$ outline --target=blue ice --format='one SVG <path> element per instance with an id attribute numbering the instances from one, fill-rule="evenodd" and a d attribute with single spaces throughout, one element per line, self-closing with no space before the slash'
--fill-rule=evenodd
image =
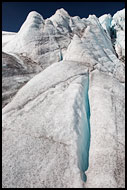
<path id="1" fill-rule="evenodd" d="M 82 111 L 80 127 L 80 132 L 78 136 L 78 142 L 77 140 L 78 148 L 78 166 L 81 172 L 81 174 L 82 180 L 86 182 L 87 178 L 85 172 L 88 169 L 89 165 L 89 156 L 90 140 L 90 109 L 88 93 L 89 87 L 89 77 L 86 81 L 86 84 L 84 86 L 83 101 L 84 107 L 83 105 Z"/>

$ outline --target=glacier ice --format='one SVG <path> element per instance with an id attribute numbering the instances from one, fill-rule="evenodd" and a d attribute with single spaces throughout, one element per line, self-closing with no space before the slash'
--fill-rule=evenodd
<path id="1" fill-rule="evenodd" d="M 23 56 L 11 53 L 7 54 L 7 53 L 2 52 L 2 107 L 3 107 L 12 100 L 14 96 L 21 87 L 32 78 L 35 74 L 40 72 L 42 70 L 40 66 L 36 63 L 29 59 L 25 56 Z"/>
<path id="2" fill-rule="evenodd" d="M 112 18 L 110 14 L 106 14 L 98 18 L 94 15 L 82 19 L 78 16 L 72 17 L 63 9 L 59 9 L 52 17 L 45 19 L 38 13 L 34 11 L 30 13 L 18 32 L 16 33 L 3 32 L 3 85 L 5 96 L 10 93 L 16 90 L 15 96 L 9 102 L 2 110 L 3 116 L 3 131 L 2 146 L 3 150 L 2 154 L 3 160 L 2 164 L 3 170 L 3 188 L 68 188 L 108 188 L 125 188 L 125 165 L 124 161 L 125 155 L 124 145 L 125 135 L 124 127 L 125 121 L 125 65 L 124 61 L 125 29 L 125 14 L 124 9 L 116 13 Z M 23 84 L 22 88 L 18 89 L 19 84 Z M 21 83 L 26 79 L 27 84 Z"/>
<path id="3" fill-rule="evenodd" d="M 110 32 L 111 26 L 112 18 L 110 14 L 104 14 L 106 15 L 101 15 L 103 16 L 99 17 L 99 21 L 106 32 L 109 37 L 110 37 Z"/>
<path id="4" fill-rule="evenodd" d="M 87 174 L 88 178 L 87 177 L 86 187 L 97 188 L 104 187 L 108 188 L 113 187 L 119 188 L 120 187 L 124 187 L 125 179 L 124 173 L 125 171 L 124 165 L 125 165 L 124 153 L 125 149 L 124 145 L 125 137 L 125 100 L 124 93 L 125 95 L 125 90 L 124 86 L 115 79 L 110 76 L 99 71 L 96 70 L 90 73 L 89 96 L 91 116 L 90 120 L 91 132 L 91 139 L 89 161 L 89 166 Z M 92 181 L 90 180 L 92 176 Z"/>
<path id="5" fill-rule="evenodd" d="M 89 75 L 88 77 L 84 82 L 83 94 L 82 95 L 83 101 L 80 106 L 81 108 L 81 113 L 79 126 L 80 128 L 78 129 L 77 127 L 78 138 L 77 143 L 78 151 L 77 149 L 78 159 L 78 166 L 81 172 L 81 174 L 82 180 L 86 182 L 87 177 L 85 173 L 85 172 L 88 168 L 89 164 L 89 156 L 90 138 L 90 110 L 88 94 L 89 82 Z M 76 107 L 75 110 L 77 109 Z M 77 101 L 79 101 L 78 99 Z M 77 125 L 77 122 L 76 123 Z"/>
<path id="6" fill-rule="evenodd" d="M 10 149 L 12 157 L 6 166 L 5 164 L 3 177 L 4 187 L 10 182 L 10 187 L 25 187 L 31 182 L 31 187 L 45 187 L 44 184 L 48 187 L 83 187 L 80 175 L 81 175 L 80 170 L 77 165 L 78 163 L 77 152 L 80 147 L 77 147 L 78 134 L 77 134 L 74 126 L 76 117 L 78 119 L 76 127 L 80 130 L 81 119 L 76 110 L 78 108 L 80 112 L 80 106 L 79 102 L 84 102 L 84 97 L 82 97 L 82 90 L 87 81 L 88 75 L 88 70 L 85 65 L 73 62 L 62 61 L 54 64 L 33 78 L 19 91 L 10 104 L 3 109 L 3 129 L 9 132 L 13 131 L 16 135 L 13 134 L 8 140 L 10 145 L 13 137 L 14 147 Z M 5 142 L 3 146 L 3 160 L 7 160 L 7 151 L 8 146 Z M 6 178 L 6 172 L 10 173 L 12 170 L 12 178 Z M 23 169 L 25 177 L 22 178 L 19 173 Z M 10 127 L 12 124 L 12 118 L 16 118 L 11 131 Z M 36 158 L 33 159 L 35 149 L 37 149 L 36 154 Z M 18 153 L 17 158 L 14 156 L 17 149 Z M 32 146 L 34 150 L 29 152 Z M 8 138 L 6 133 L 5 139 Z M 77 105 L 75 101 L 77 97 Z M 76 109 L 72 109 L 75 105 Z M 13 167 L 15 163 L 17 167 Z M 83 114 L 86 114 L 85 109 Z M 78 94 L 80 90 L 81 94 Z M 31 159 L 28 159 L 29 155 Z M 36 165 L 34 164 L 36 159 Z M 29 173 L 29 177 L 26 175 Z M 23 155 L 21 155 L 23 150 Z"/>
<path id="7" fill-rule="evenodd" d="M 100 17 L 99 16 L 99 20 L 102 26 L 108 34 L 110 34 L 111 37 L 113 41 L 115 48 L 116 52 L 118 55 L 119 59 L 122 59 L 120 60 L 125 61 L 125 9 L 121 10 L 116 13 L 115 13 L 113 17 L 111 17 L 111 15 L 107 14 L 109 15 L 104 15 Z"/>
<path id="8" fill-rule="evenodd" d="M 14 36 L 17 34 L 14 32 L 10 32 L 2 31 L 2 47 L 3 47 L 12 39 L 14 39 Z"/>

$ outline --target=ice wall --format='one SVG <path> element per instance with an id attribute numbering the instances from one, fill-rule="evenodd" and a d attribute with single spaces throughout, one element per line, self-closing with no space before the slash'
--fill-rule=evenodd
<path id="1" fill-rule="evenodd" d="M 90 107 L 91 116 L 90 117 L 90 122 L 91 136 L 89 158 L 89 167 L 86 173 L 87 175 L 87 181 L 85 185 L 86 188 L 124 188 L 125 186 L 125 143 L 124 145 L 125 137 L 125 89 L 123 84 L 113 77 L 99 71 L 95 70 L 90 75 L 89 93 Z"/>

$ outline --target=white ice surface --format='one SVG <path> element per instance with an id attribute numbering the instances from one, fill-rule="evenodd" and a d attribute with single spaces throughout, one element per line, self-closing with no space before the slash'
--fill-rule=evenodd
<path id="1" fill-rule="evenodd" d="M 124 188 L 125 186 L 125 90 L 124 85 L 120 83 L 112 77 L 108 75 L 95 70 L 90 75 L 89 95 L 90 109 L 91 116 L 90 119 L 91 138 L 90 147 L 90 154 L 89 167 L 87 173 L 87 177 L 86 188 Z"/>
<path id="2" fill-rule="evenodd" d="M 87 19 L 78 17 L 70 17 L 67 12 L 60 8 L 52 17 L 45 20 L 41 15 L 35 12 L 30 13 L 20 30 L 16 35 L 13 41 L 11 40 L 3 49 L 5 52 L 22 53 L 41 64 L 47 68 L 33 78 L 22 88 L 18 92 L 14 98 L 3 110 L 3 187 L 25 188 L 30 187 L 42 188 L 43 187 L 84 187 L 88 188 L 95 187 L 99 188 L 106 187 L 116 188 L 119 187 L 125 187 L 125 182 L 124 169 L 125 165 L 124 161 L 125 157 L 124 144 L 124 130 L 125 112 L 124 108 L 125 90 L 125 64 L 118 59 L 116 55 L 110 38 L 105 31 L 109 29 L 108 24 L 111 16 L 104 16 L 105 24 L 101 24 L 98 18 L 94 15 L 90 15 Z M 87 172 L 87 181 L 85 184 L 80 178 L 85 178 L 82 174 L 86 168 L 88 160 L 87 156 L 89 143 L 87 134 L 89 134 L 88 127 L 88 98 L 90 105 L 90 128 L 91 134 L 89 158 L 89 166 Z M 122 39 L 124 28 L 118 18 L 121 14 L 124 21 L 124 14 L 120 12 L 113 16 L 117 34 L 116 42 L 119 41 L 118 34 Z M 123 43 L 118 50 L 123 51 Z M 60 52 L 63 59 L 61 62 Z"/>
<path id="3" fill-rule="evenodd" d="M 32 187 L 30 188 L 37 187 L 83 187 L 83 182 L 81 179 L 81 173 L 78 167 L 79 158 L 77 152 L 78 147 L 77 143 L 79 137 L 82 138 L 83 132 L 81 128 L 81 118 L 86 116 L 85 105 L 83 104 L 84 100 L 83 98 L 85 93 L 84 89 L 88 79 L 88 69 L 83 65 L 78 63 L 65 61 L 63 62 L 54 64 L 36 76 L 25 85 L 17 94 L 11 103 L 3 109 L 3 176 L 3 187 Z M 81 110 L 81 104 L 84 111 Z M 82 124 L 82 127 L 87 127 Z M 9 147 L 9 152 L 7 151 Z M 80 117 L 82 113 L 82 117 Z M 82 155 L 82 148 L 81 153 Z"/>

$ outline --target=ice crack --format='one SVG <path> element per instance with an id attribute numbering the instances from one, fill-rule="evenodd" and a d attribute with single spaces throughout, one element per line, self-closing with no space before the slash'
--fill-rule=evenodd
<path id="1" fill-rule="evenodd" d="M 77 109 L 76 114 L 76 122 L 75 129 L 78 137 L 77 140 L 77 150 L 78 162 L 78 166 L 81 172 L 81 177 L 84 182 L 86 182 L 87 178 L 85 171 L 88 169 L 89 165 L 89 157 L 90 139 L 90 109 L 88 93 L 89 87 L 89 76 L 84 76 L 83 78 L 82 85 L 82 89 L 79 96 L 76 101 L 75 104 Z"/>

